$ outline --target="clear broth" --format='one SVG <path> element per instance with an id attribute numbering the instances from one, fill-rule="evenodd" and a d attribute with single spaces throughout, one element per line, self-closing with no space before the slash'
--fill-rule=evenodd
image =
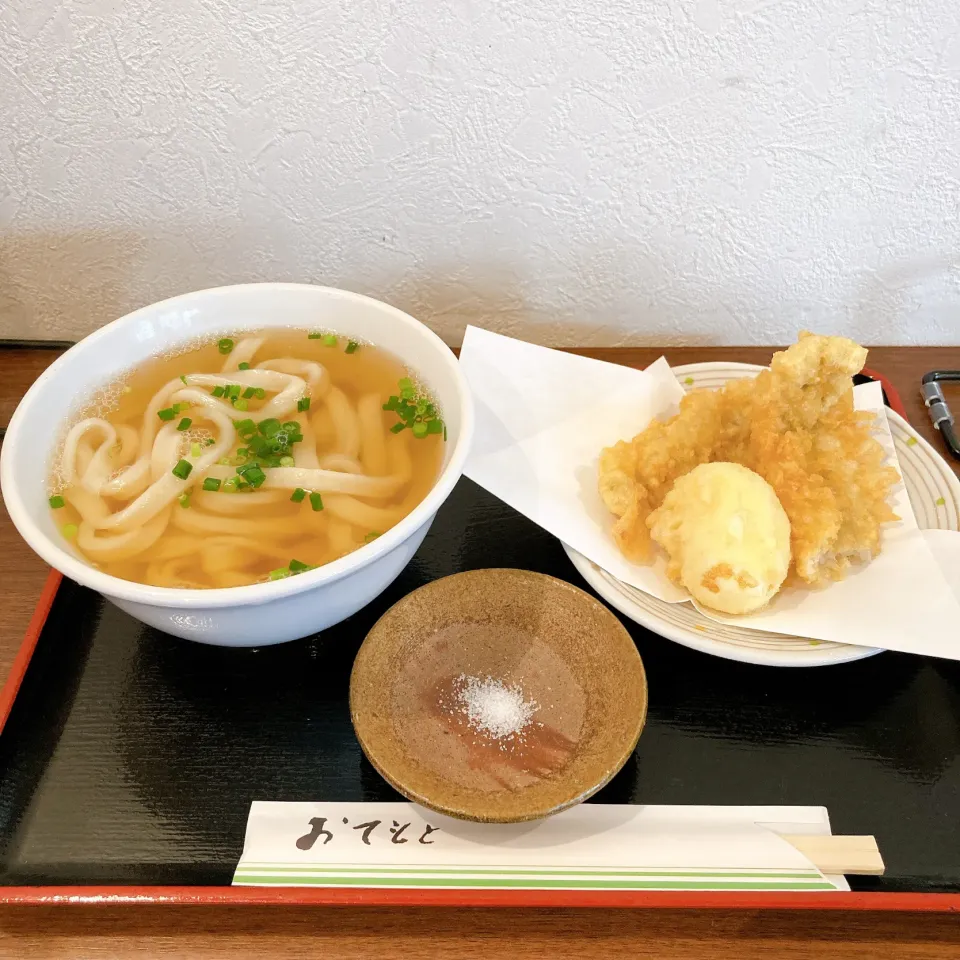
<path id="1" fill-rule="evenodd" d="M 193 470 L 184 483 L 184 490 L 167 509 L 168 520 L 154 519 L 149 546 L 125 557 L 135 547 L 111 546 L 136 524 L 106 530 L 91 524 L 91 511 L 102 510 L 80 486 L 84 471 L 103 434 L 82 443 L 74 461 L 73 484 L 61 452 L 50 485 L 52 494 L 62 496 L 66 505 L 52 510 L 56 524 L 90 564 L 112 576 L 158 586 L 200 589 L 246 585 L 295 574 L 301 565 L 317 568 L 362 547 L 407 516 L 431 490 L 441 466 L 445 433 L 414 437 L 410 428 L 394 434 L 390 428 L 401 422 L 396 412 L 381 409 L 397 393 L 400 379 L 416 377 L 389 353 L 365 343 L 349 354 L 344 336 L 333 347 L 298 330 L 267 330 L 230 337 L 238 347 L 243 339 L 265 338 L 250 362 L 251 368 L 279 357 L 319 363 L 329 374 L 330 392 L 310 384 L 310 408 L 298 414 L 296 409 L 279 419 L 286 423 L 297 418 L 305 427 L 303 445 L 313 439 L 319 463 L 334 455 L 353 461 L 353 474 L 338 460 L 330 469 L 344 476 L 407 478 L 389 494 L 321 492 L 319 510 L 304 485 L 302 501 L 294 502 L 292 491 L 252 487 L 225 493 L 226 477 L 244 464 L 245 441 L 238 436 L 226 455 L 208 470 Z M 73 422 L 99 417 L 115 428 L 133 428 L 141 437 L 150 400 L 172 380 L 193 374 L 220 374 L 229 358 L 220 352 L 216 338 L 146 362 L 98 394 Z M 179 442 L 178 458 L 213 447 L 217 425 L 205 418 L 205 408 L 195 404 L 179 413 L 194 420 Z M 247 410 L 229 410 L 235 424 L 253 415 L 275 395 L 268 391 L 264 399 L 247 399 Z M 100 494 L 98 500 L 113 515 L 137 499 Z M 111 449 L 111 478 L 123 472 L 118 441 Z M 206 477 L 221 477 L 220 491 L 202 490 Z M 357 417 L 362 398 L 366 398 L 366 419 Z M 371 396 L 376 396 L 379 416 L 372 416 Z M 341 392 L 339 407 L 330 400 L 335 390 Z M 213 388 L 192 386 L 209 394 Z M 344 396 L 352 413 L 345 413 Z M 271 467 L 262 467 L 269 479 Z"/>

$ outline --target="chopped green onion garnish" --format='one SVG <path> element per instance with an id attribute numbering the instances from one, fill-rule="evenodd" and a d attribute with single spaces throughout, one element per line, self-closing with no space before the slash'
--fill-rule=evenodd
<path id="1" fill-rule="evenodd" d="M 236 493 L 240 481 L 238 477 L 231 477 L 224 481 L 222 487 L 222 492 L 227 493 Z"/>
<path id="2" fill-rule="evenodd" d="M 63 536 L 68 539 L 72 539 L 78 535 L 78 527 L 76 524 L 68 523 L 61 528 Z"/>
<path id="3" fill-rule="evenodd" d="M 254 398 L 255 394 L 255 388 L 251 387 L 247 387 L 243 392 L 242 397 L 248 400 Z"/>
<path id="4" fill-rule="evenodd" d="M 238 475 L 247 483 L 256 488 L 260 486 L 266 480 L 266 475 L 260 467 L 255 464 L 252 464 L 238 468 Z"/>
<path id="5" fill-rule="evenodd" d="M 303 438 L 298 421 L 287 421 L 282 426 L 282 430 L 285 435 L 288 443 L 293 443 L 300 442 Z"/>
<path id="6" fill-rule="evenodd" d="M 250 364 L 247 362 L 242 362 L 238 364 L 238 369 L 242 371 L 250 369 Z"/>
<path id="7" fill-rule="evenodd" d="M 241 458 L 245 459 L 249 456 L 249 451 L 246 447 L 242 447 L 237 449 L 237 456 Z"/>
<path id="8" fill-rule="evenodd" d="M 289 564 L 289 572 L 296 573 L 307 571 L 314 568 L 312 565 L 304 563 L 295 559 L 292 559 Z"/>
<path id="9" fill-rule="evenodd" d="M 337 335 L 333 334 L 327 334 L 323 336 L 323 342 L 325 346 L 330 347 L 334 347 L 338 344 L 338 339 Z"/>
<path id="10" fill-rule="evenodd" d="M 265 388 L 259 387 L 255 387 L 254 394 L 255 398 L 261 400 L 265 398 L 266 394 Z"/>
<path id="11" fill-rule="evenodd" d="M 241 436 L 245 436 L 256 433 L 257 427 L 255 423 L 252 419 L 247 418 L 233 422 L 237 431 Z"/>
<path id="12" fill-rule="evenodd" d="M 437 412 L 435 405 L 423 396 L 418 396 L 413 381 L 407 377 L 398 380 L 399 396 L 390 396 L 383 406 L 383 410 L 395 412 L 400 420 L 389 429 L 396 435 L 409 427 L 417 439 L 422 439 L 431 434 L 445 433 L 445 427 Z"/>
<path id="13" fill-rule="evenodd" d="M 215 492 L 220 490 L 221 484 L 221 480 L 217 478 L 208 477 L 203 480 L 202 489 L 205 491 Z"/>
<path id="14" fill-rule="evenodd" d="M 243 387 L 238 384 L 230 384 L 225 389 L 225 393 L 230 399 L 234 400 L 240 397 Z"/>
<path id="15" fill-rule="evenodd" d="M 175 409 L 172 407 L 165 408 L 158 411 L 158 417 L 163 421 L 169 421 L 174 419 L 177 414 Z"/>
<path id="16" fill-rule="evenodd" d="M 190 453 L 193 458 L 199 458 L 202 454 L 202 448 L 199 442 L 193 442 L 191 445 Z"/>
<path id="17" fill-rule="evenodd" d="M 290 500 L 296 503 L 300 503 L 305 499 L 306 495 L 306 491 L 302 488 L 297 487 L 291 495 Z"/>
<path id="18" fill-rule="evenodd" d="M 309 495 L 310 504 L 314 512 L 322 511 L 324 509 L 321 494 L 317 492 L 314 492 Z"/>
<path id="19" fill-rule="evenodd" d="M 227 356 L 234 348 L 234 340 L 227 338 L 223 338 L 218 341 L 217 347 L 220 353 Z"/>
<path id="20" fill-rule="evenodd" d="M 376 539 L 382 535 L 379 531 L 371 531 L 365 536 L 364 541 L 365 543 L 369 543 Z"/>
<path id="21" fill-rule="evenodd" d="M 291 575 L 290 571 L 286 568 L 276 568 L 278 569 L 271 570 L 269 574 L 269 579 L 272 581 L 285 578 Z"/>
<path id="22" fill-rule="evenodd" d="M 192 424 L 192 419 L 184 417 L 179 422 L 176 429 L 181 432 L 188 430 Z"/>
<path id="23" fill-rule="evenodd" d="M 359 347 L 359 343 L 354 340 L 349 341 L 345 351 L 346 354 L 352 354 L 356 352 Z"/>
<path id="24" fill-rule="evenodd" d="M 233 404 L 236 409 L 242 412 L 248 410 L 248 400 L 240 398 L 233 401 Z"/>
<path id="25" fill-rule="evenodd" d="M 49 506 L 53 509 L 59 509 L 65 507 L 65 499 L 59 495 L 55 495 L 48 498 Z"/>
<path id="26" fill-rule="evenodd" d="M 261 434 L 267 438 L 271 438 L 281 431 L 282 427 L 280 421 L 274 418 L 269 418 L 260 422 L 258 429 Z"/>
<path id="27" fill-rule="evenodd" d="M 280 467 L 292 467 L 295 465 L 295 461 L 293 457 L 289 456 L 284 456 L 280 458 Z"/>
<path id="28" fill-rule="evenodd" d="M 189 476 L 193 468 L 193 466 L 188 460 L 180 459 L 172 470 L 173 475 L 182 480 L 186 480 Z"/>
<path id="29" fill-rule="evenodd" d="M 188 385 L 188 381 L 186 375 L 180 375 L 180 380 L 185 384 L 183 385 Z"/>
<path id="30" fill-rule="evenodd" d="M 188 508 L 190 505 L 190 496 L 189 492 L 184 492 L 178 499 L 179 504 L 183 508 Z"/>
<path id="31" fill-rule="evenodd" d="M 221 385 L 218 385 L 213 388 L 212 393 L 213 397 L 223 397 L 225 394 L 225 387 Z"/>
<path id="32" fill-rule="evenodd" d="M 309 397 L 303 397 L 298 400 L 297 406 L 298 412 L 303 412 L 309 410 L 311 401 Z"/>
<path id="33" fill-rule="evenodd" d="M 318 332 L 308 333 L 308 339 L 324 339 L 324 334 Z"/>
<path id="34" fill-rule="evenodd" d="M 211 446 L 215 445 L 215 440 L 211 437 L 209 437 L 204 441 L 206 446 Z"/>

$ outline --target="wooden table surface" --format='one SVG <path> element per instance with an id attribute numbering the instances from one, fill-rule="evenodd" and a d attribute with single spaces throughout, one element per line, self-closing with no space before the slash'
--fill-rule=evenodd
<path id="1" fill-rule="evenodd" d="M 731 911 L 409 910 L 342 908 L 144 907 L 19 907 L 0 910 L 0 958 L 114 960 L 131 957 L 207 960 L 255 955 L 267 958 L 456 958 L 470 960 L 498 955 L 515 960 L 562 956 L 672 960 L 722 960 L 761 957 L 781 960 L 894 957 L 898 960 L 960 956 L 960 919 L 955 915 Z M 0 674 L 6 676 L 47 573 L 47 567 L 23 544 L 4 511 L 0 517 L 0 570 L 5 612 L 0 622 Z M 960 368 L 960 347 L 947 348 L 874 348 L 867 363 L 888 378 L 899 392 L 912 423 L 941 450 L 918 393 L 921 374 L 933 368 Z M 0 425 L 5 425 L 24 390 L 57 355 L 53 350 L 0 350 Z M 759 348 L 670 348 L 666 354 L 673 364 L 714 359 L 766 363 L 772 351 Z M 659 349 L 588 350 L 590 356 L 643 367 L 662 353 Z M 960 395 L 954 394 L 954 407 L 960 412 Z"/>

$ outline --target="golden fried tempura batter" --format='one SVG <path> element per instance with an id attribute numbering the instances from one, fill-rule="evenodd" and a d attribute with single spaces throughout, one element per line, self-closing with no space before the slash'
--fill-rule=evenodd
<path id="1" fill-rule="evenodd" d="M 880 524 L 897 519 L 886 501 L 899 476 L 894 468 L 883 465 L 884 449 L 871 434 L 872 413 L 853 411 L 852 377 L 862 369 L 867 351 L 850 340 L 802 333 L 797 345 L 774 355 L 770 369 L 751 379 L 731 381 L 718 391 L 696 390 L 684 397 L 678 414 L 666 423 L 655 422 L 635 438 L 605 449 L 600 456 L 600 494 L 617 519 L 612 531 L 624 555 L 648 563 L 653 551 L 646 519 L 662 502 L 675 480 L 702 463 L 725 461 L 738 463 L 758 473 L 773 487 L 790 521 L 793 570 L 805 583 L 818 584 L 841 577 L 850 563 L 866 551 L 875 556 L 880 550 Z"/>

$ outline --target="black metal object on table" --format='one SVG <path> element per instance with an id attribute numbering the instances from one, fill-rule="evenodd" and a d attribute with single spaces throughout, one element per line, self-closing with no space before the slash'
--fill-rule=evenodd
<path id="1" fill-rule="evenodd" d="M 937 370 L 925 374 L 921 381 L 924 400 L 934 427 L 940 432 L 949 451 L 954 458 L 960 460 L 960 441 L 955 426 L 955 422 L 940 384 L 944 382 L 960 382 L 960 370 Z"/>

